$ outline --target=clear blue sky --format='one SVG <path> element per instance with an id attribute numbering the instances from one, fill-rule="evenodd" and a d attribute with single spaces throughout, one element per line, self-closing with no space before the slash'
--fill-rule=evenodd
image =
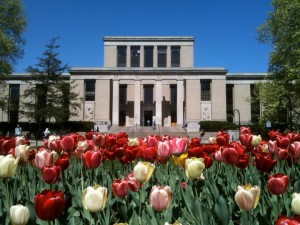
<path id="1" fill-rule="evenodd" d="M 33 66 L 37 63 L 50 39 L 54 37 L 59 37 L 60 53 L 59 58 L 71 67 L 103 67 L 103 36 L 194 36 L 195 40 L 194 57 L 194 67 L 224 67 L 231 72 L 266 72 L 268 67 L 268 60 L 271 46 L 259 43 L 257 39 L 258 35 L 256 31 L 257 27 L 265 22 L 272 9 L 271 0 L 23 0 L 26 14 L 27 28 L 25 35 L 26 42 L 24 56 L 15 67 L 15 72 L 24 72 L 28 66 Z"/>

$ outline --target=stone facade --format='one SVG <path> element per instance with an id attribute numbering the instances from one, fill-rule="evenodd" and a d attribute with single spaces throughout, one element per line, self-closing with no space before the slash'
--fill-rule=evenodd
<path id="1" fill-rule="evenodd" d="M 189 36 L 169 37 L 117 37 L 104 37 L 104 67 L 94 68 L 80 68 L 74 67 L 69 70 L 69 79 L 74 80 L 77 85 L 76 91 L 80 93 L 80 97 L 83 99 L 82 108 L 72 120 L 94 121 L 98 125 L 104 124 L 122 126 L 151 126 L 154 121 L 160 126 L 181 126 L 186 122 L 188 126 L 188 131 L 199 131 L 198 123 L 202 120 L 226 121 L 227 120 L 238 121 L 235 111 L 240 110 L 240 122 L 245 123 L 251 122 L 251 85 L 262 79 L 267 74 L 231 74 L 224 68 L 200 68 L 194 67 L 194 38 Z M 2 121 L 8 120 L 7 113 L 2 111 Z M 21 93 L 26 85 L 19 81 Z"/>

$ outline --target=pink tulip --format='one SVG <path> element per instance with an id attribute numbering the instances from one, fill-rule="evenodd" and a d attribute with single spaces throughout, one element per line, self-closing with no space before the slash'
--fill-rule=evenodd
<path id="1" fill-rule="evenodd" d="M 153 135 L 151 135 L 147 137 L 147 143 L 149 147 L 156 147 L 158 143 L 158 142 L 157 138 Z"/>
<path id="2" fill-rule="evenodd" d="M 51 151 L 44 149 L 36 153 L 35 160 L 35 165 L 40 169 L 41 169 L 45 166 L 52 166 L 54 162 L 54 155 Z"/>
<path id="3" fill-rule="evenodd" d="M 168 186 L 153 186 L 151 190 L 149 198 L 150 204 L 150 205 L 153 209 L 154 210 L 160 212 L 166 209 L 170 206 L 172 194 L 172 189 Z"/>
<path id="4" fill-rule="evenodd" d="M 169 158 L 171 155 L 170 149 L 171 147 L 171 141 L 163 141 L 165 142 L 159 141 L 158 144 L 158 151 L 157 149 L 158 157 L 161 158 Z"/>
<path id="5" fill-rule="evenodd" d="M 141 184 L 135 177 L 133 172 L 132 172 L 124 179 L 128 182 L 128 186 L 131 190 L 132 191 L 136 192 L 140 190 Z"/>
<path id="6" fill-rule="evenodd" d="M 278 142 L 270 140 L 268 143 L 268 149 L 270 153 L 277 153 L 278 150 L 277 143 Z"/>
<path id="7" fill-rule="evenodd" d="M 240 126 L 240 133 L 241 135 L 248 134 L 250 135 L 251 133 L 251 128 L 250 127 L 246 127 L 242 126 L 241 128 Z"/>
<path id="8" fill-rule="evenodd" d="M 171 146 L 170 153 L 175 155 L 179 155 L 183 154 L 186 150 L 187 146 L 187 138 L 177 137 L 173 138 L 172 138 L 171 142 Z"/>

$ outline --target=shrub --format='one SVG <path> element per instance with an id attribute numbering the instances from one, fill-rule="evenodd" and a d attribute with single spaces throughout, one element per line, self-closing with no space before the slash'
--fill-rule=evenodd
<path id="1" fill-rule="evenodd" d="M 235 124 L 230 122 L 224 121 L 201 121 L 199 122 L 201 129 L 202 129 L 206 131 L 213 132 L 215 132 L 221 130 L 225 131 L 228 130 L 233 130 L 238 129 L 238 125 Z"/>

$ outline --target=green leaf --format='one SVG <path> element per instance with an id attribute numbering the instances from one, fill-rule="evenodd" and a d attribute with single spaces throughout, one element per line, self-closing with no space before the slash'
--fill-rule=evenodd
<path id="1" fill-rule="evenodd" d="M 228 204 L 225 199 L 221 196 L 219 196 L 215 205 L 215 212 L 218 218 L 223 225 L 227 225 L 230 217 L 228 208 Z"/>

